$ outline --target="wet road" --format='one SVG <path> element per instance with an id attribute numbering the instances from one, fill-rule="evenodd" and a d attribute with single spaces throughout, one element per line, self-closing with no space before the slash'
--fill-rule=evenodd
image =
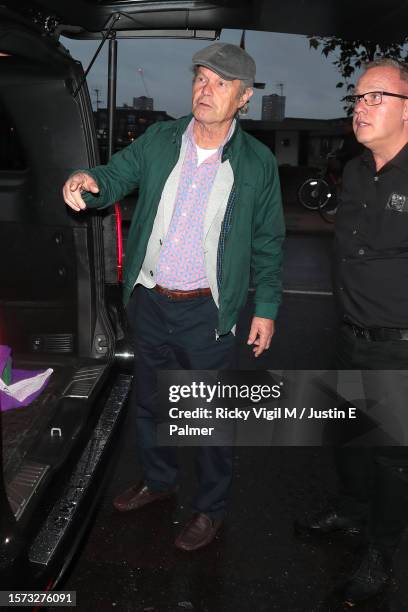
<path id="1" fill-rule="evenodd" d="M 191 466 L 193 449 L 185 448 L 181 451 L 182 487 L 176 501 L 163 503 L 123 515 L 113 509 L 111 500 L 120 491 L 138 480 L 140 473 L 136 459 L 134 414 L 129 411 L 119 442 L 120 451 L 114 463 L 108 485 L 86 542 L 63 588 L 77 591 L 78 610 L 115 610 L 134 612 L 179 612 L 186 610 L 205 612 L 245 612 L 254 611 L 305 612 L 332 612 L 343 609 L 330 594 L 336 583 L 350 568 L 358 541 L 337 539 L 321 542 L 299 539 L 293 535 L 293 519 L 323 506 L 336 487 L 330 448 L 238 448 L 235 452 L 235 470 L 227 523 L 211 547 L 194 553 L 182 553 L 174 548 L 173 541 L 181 525 L 189 516 L 189 502 L 194 480 Z M 331 247 L 330 235 L 299 235 L 290 235 L 286 245 L 284 280 L 285 292 L 276 335 L 268 355 L 258 360 L 253 359 L 244 342 L 251 307 L 242 315 L 239 356 L 241 368 L 298 369 L 327 368 L 331 363 L 336 320 L 331 292 L 329 255 Z M 373 612 L 401 612 L 408 609 L 408 586 L 405 576 L 408 565 L 408 543 L 406 539 L 395 561 L 397 581 L 384 598 L 353 609 Z"/>

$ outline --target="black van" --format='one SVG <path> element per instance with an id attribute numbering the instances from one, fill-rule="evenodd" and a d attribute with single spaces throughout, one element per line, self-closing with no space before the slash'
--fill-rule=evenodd
<path id="1" fill-rule="evenodd" d="M 0 570 L 4 587 L 51 588 L 70 558 L 91 514 L 105 470 L 105 460 L 112 444 L 132 379 L 120 365 L 124 337 L 118 276 L 116 216 L 95 214 L 74 215 L 62 201 L 61 187 L 71 171 L 99 163 L 91 105 L 86 84 L 79 88 L 83 75 L 82 67 L 59 43 L 55 24 L 30 3 L 17 11 L 0 6 L 0 344 L 12 348 L 12 368 L 37 371 L 53 368 L 53 372 L 46 388 L 31 405 L 1 413 L 4 482 L 0 471 Z"/>

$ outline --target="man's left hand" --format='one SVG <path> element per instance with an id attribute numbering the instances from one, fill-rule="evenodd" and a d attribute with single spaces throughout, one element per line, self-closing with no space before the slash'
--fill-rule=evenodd
<path id="1" fill-rule="evenodd" d="M 275 326 L 274 320 L 255 316 L 253 317 L 247 344 L 250 345 L 254 345 L 253 351 L 256 358 L 265 350 L 269 349 Z"/>

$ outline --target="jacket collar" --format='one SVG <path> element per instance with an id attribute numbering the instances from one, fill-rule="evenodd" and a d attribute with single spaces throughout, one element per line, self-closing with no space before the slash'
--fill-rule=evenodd
<path id="1" fill-rule="evenodd" d="M 186 130 L 193 117 L 192 112 L 190 114 L 179 119 L 173 122 L 173 143 L 181 144 L 182 136 Z"/>
<path id="2" fill-rule="evenodd" d="M 226 143 L 223 149 L 222 158 L 222 163 L 228 159 L 234 155 L 234 151 L 240 146 L 240 143 L 242 132 L 238 116 L 236 116 L 235 128 L 233 133 L 229 139 Z"/>

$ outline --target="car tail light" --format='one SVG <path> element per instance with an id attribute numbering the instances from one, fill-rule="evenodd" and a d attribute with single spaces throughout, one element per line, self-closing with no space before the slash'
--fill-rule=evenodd
<path id="1" fill-rule="evenodd" d="M 123 272 L 123 247 L 122 224 L 122 215 L 120 205 L 119 203 L 116 203 L 114 207 L 115 208 L 116 228 L 116 233 L 117 255 L 117 269 L 118 283 L 122 282 Z"/>

